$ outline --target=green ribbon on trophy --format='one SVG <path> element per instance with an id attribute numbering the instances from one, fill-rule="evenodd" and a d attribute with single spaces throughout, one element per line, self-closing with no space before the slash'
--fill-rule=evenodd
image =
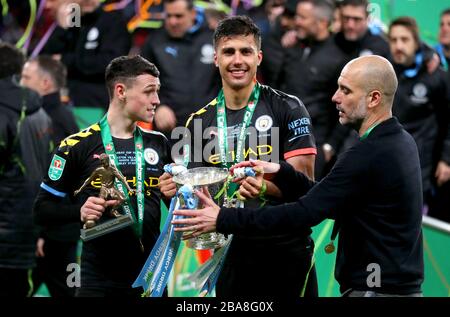
<path id="1" fill-rule="evenodd" d="M 139 127 L 136 125 L 134 133 L 135 156 L 136 182 L 136 191 L 138 212 L 137 219 L 135 211 L 131 203 L 130 197 L 126 188 L 121 182 L 115 180 L 115 186 L 125 197 L 125 201 L 122 207 L 126 214 L 131 216 L 134 222 L 133 229 L 139 239 L 142 235 L 142 228 L 144 213 L 144 189 L 145 167 L 143 143 L 142 135 Z M 116 168 L 120 171 L 117 157 L 109 126 L 107 120 L 107 115 L 106 113 L 100 122 L 100 129 L 102 141 L 105 149 L 106 154 L 110 157 L 111 164 L 114 164 Z M 141 249 L 142 247 L 142 241 L 141 243 Z"/>

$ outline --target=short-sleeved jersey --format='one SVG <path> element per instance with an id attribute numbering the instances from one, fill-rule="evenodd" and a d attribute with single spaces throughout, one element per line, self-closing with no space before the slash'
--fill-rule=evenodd
<path id="1" fill-rule="evenodd" d="M 101 166 L 100 161 L 96 157 L 105 151 L 101 137 L 99 124 L 95 124 L 63 140 L 55 152 L 50 167 L 41 187 L 51 194 L 56 196 L 63 197 L 67 196 L 74 201 L 83 202 L 90 196 L 99 196 L 100 179 L 96 179 L 86 186 L 77 196 L 73 196 L 74 191 L 78 189 L 97 167 Z M 129 226 L 84 243 L 82 259 L 89 263 L 90 270 L 100 269 L 97 273 L 106 277 L 111 276 L 113 280 L 128 283 L 132 282 L 139 272 L 147 254 L 143 254 L 140 248 L 140 243 L 131 226 Z M 163 172 L 163 166 L 171 162 L 169 145 L 166 138 L 161 134 L 140 129 L 143 139 L 145 164 L 144 195 L 145 202 L 142 237 L 142 242 L 146 250 L 151 250 L 159 235 L 160 217 L 160 200 L 161 196 L 158 186 L 158 178 Z M 120 172 L 123 174 L 131 188 L 136 189 L 135 154 L 134 138 L 126 139 L 113 138 L 114 146 L 116 151 Z M 137 217 L 137 202 L 135 194 L 130 194 L 131 202 Z M 108 217 L 105 213 L 101 218 Z"/>
<path id="2" fill-rule="evenodd" d="M 257 159 L 276 162 L 300 155 L 317 154 L 310 117 L 304 105 L 298 98 L 273 89 L 267 86 L 261 85 L 260 96 L 247 131 L 246 139 L 243 156 L 243 160 Z M 187 167 L 208 166 L 221 167 L 220 155 L 218 143 L 217 114 L 217 98 L 192 115 L 186 124 L 191 135 L 187 135 L 187 142 L 190 146 L 190 161 Z M 228 161 L 235 160 L 238 136 L 241 130 L 246 108 L 238 110 L 226 109 L 228 148 Z"/>
<path id="3" fill-rule="evenodd" d="M 297 156 L 317 153 L 310 117 L 304 105 L 298 98 L 273 89 L 265 85 L 261 85 L 260 95 L 247 131 L 243 160 L 257 159 L 275 162 Z M 186 137 L 191 139 L 190 146 L 190 157 L 189 168 L 204 166 L 222 167 L 220 157 L 218 143 L 217 116 L 217 97 L 205 107 L 193 114 L 187 124 L 190 134 Z M 226 108 L 227 128 L 227 135 L 229 147 L 229 159 L 235 157 L 234 151 L 237 147 L 237 141 L 245 113 L 245 108 L 235 111 Z M 299 237 L 303 239 L 310 234 L 310 229 L 306 227 L 304 232 L 275 237 L 235 237 L 233 241 L 241 241 L 241 246 L 245 245 L 244 241 L 248 241 L 253 244 L 256 239 L 263 245 L 270 241 L 274 243 L 285 243 Z M 246 207 L 256 207 L 260 205 L 260 200 L 246 201 Z M 267 201 L 268 205 L 281 203 L 276 201 Z"/>

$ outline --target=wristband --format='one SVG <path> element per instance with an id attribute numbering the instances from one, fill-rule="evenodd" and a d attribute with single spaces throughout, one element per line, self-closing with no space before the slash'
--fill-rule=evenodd
<path id="1" fill-rule="evenodd" d="M 262 180 L 262 184 L 259 195 L 257 196 L 260 198 L 264 198 L 265 196 L 265 194 L 267 190 L 267 185 L 264 179 Z"/>

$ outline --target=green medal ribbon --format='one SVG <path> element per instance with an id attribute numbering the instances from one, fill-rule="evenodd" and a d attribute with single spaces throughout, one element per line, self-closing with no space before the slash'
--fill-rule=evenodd
<path id="1" fill-rule="evenodd" d="M 367 130 L 360 138 L 361 141 L 367 138 L 372 131 L 379 123 L 377 123 L 373 125 L 367 129 Z"/>
<path id="2" fill-rule="evenodd" d="M 217 107 L 217 117 L 218 137 L 221 165 L 226 168 L 230 168 L 232 162 L 235 163 L 241 162 L 244 158 L 244 149 L 247 129 L 250 123 L 260 95 L 260 86 L 258 82 L 256 82 L 248 101 L 245 112 L 241 129 L 238 136 L 237 149 L 236 149 L 234 161 L 227 159 L 228 151 L 227 126 L 225 98 L 224 99 L 223 88 L 219 93 Z M 228 190 L 228 196 L 237 190 L 237 184 L 231 183 Z"/>
<path id="3" fill-rule="evenodd" d="M 131 215 L 134 222 L 133 229 L 138 237 L 142 237 L 142 226 L 144 214 L 144 189 L 145 167 L 143 143 L 142 135 L 139 128 L 136 125 L 134 133 L 135 155 L 136 177 L 137 179 L 136 183 L 138 215 L 138 218 L 136 222 L 136 214 L 132 205 L 126 186 L 116 179 L 115 184 L 116 188 L 125 196 L 125 201 L 122 207 L 126 214 Z M 100 122 L 100 129 L 102 141 L 105 149 L 106 154 L 110 157 L 111 163 L 120 171 L 117 157 L 109 126 L 107 120 L 107 115 L 106 113 Z"/>

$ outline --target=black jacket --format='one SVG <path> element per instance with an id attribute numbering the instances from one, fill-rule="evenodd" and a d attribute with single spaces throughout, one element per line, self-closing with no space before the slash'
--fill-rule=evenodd
<path id="1" fill-rule="evenodd" d="M 0 80 L 0 268 L 28 269 L 34 265 L 36 242 L 36 232 L 33 224 L 32 211 L 33 201 L 37 194 L 41 180 L 48 166 L 50 155 L 50 131 L 51 121 L 41 106 L 41 100 L 37 94 L 28 89 L 19 86 L 13 77 L 9 77 Z"/>
<path id="2" fill-rule="evenodd" d="M 170 106 L 176 115 L 178 125 L 184 126 L 189 115 L 197 110 L 215 98 L 220 89 L 221 83 L 219 71 L 214 64 L 214 50 L 212 44 L 213 32 L 199 19 L 196 25 L 182 38 L 178 39 L 172 38 L 164 28 L 157 29 L 150 33 L 147 40 L 142 49 L 142 55 L 157 66 L 160 72 L 160 77 L 162 85 L 159 93 L 160 103 Z"/>
<path id="3" fill-rule="evenodd" d="M 356 41 L 352 41 L 346 40 L 342 32 L 339 32 L 335 35 L 336 43 L 342 50 L 348 54 L 349 60 L 365 55 L 379 55 L 384 57 L 389 60 L 391 55 L 389 45 L 387 41 L 383 36 L 374 34 L 368 29 L 364 36 L 360 39 Z"/>
<path id="4" fill-rule="evenodd" d="M 43 101 L 43 107 L 45 111 L 50 117 L 52 121 L 52 140 L 55 147 L 59 146 L 60 142 L 67 137 L 79 131 L 75 118 L 69 106 L 63 105 L 60 100 L 60 93 L 52 93 L 42 97 Z M 79 240 L 80 230 L 80 225 L 78 220 L 70 223 L 53 226 L 43 226 L 40 235 L 45 239 L 51 239 L 61 241 L 69 241 L 76 242 Z"/>
<path id="5" fill-rule="evenodd" d="M 105 84 L 104 77 L 106 66 L 116 57 L 123 55 L 127 55 L 131 46 L 131 39 L 126 27 L 126 23 L 120 12 L 116 11 L 110 12 L 106 12 L 99 8 L 91 13 L 83 15 L 81 19 L 81 27 L 71 27 L 65 30 L 60 27 L 57 27 L 42 51 L 42 54 L 62 54 L 62 62 L 66 65 L 68 72 L 68 80 L 69 94 L 75 106 L 82 107 L 95 107 L 106 108 L 109 103 L 109 99 Z"/>
<path id="6" fill-rule="evenodd" d="M 285 58 L 281 77 L 280 90 L 285 91 L 286 93 L 294 95 L 303 101 L 311 117 L 314 130 L 314 135 L 318 145 L 323 144 L 330 135 L 338 121 L 337 114 L 334 103 L 331 100 L 337 88 L 337 82 L 340 73 L 347 60 L 347 56 L 336 44 L 333 37 L 320 42 L 303 42 L 296 46 L 287 50 Z"/>
<path id="7" fill-rule="evenodd" d="M 43 103 L 43 107 L 46 112 L 52 120 L 52 132 L 54 145 L 58 146 L 60 142 L 68 136 L 75 133 L 79 131 L 74 115 L 69 106 L 63 105 L 60 100 L 60 96 L 59 93 L 52 93 L 42 97 Z"/>
<path id="8" fill-rule="evenodd" d="M 371 290 L 366 281 L 371 272 L 367 266 L 372 263 L 380 264 L 381 272 L 381 287 L 375 290 L 383 293 L 398 294 L 408 294 L 420 291 L 423 280 L 423 253 L 421 224 L 422 192 L 419 160 L 417 147 L 413 139 L 402 127 L 394 117 L 377 126 L 367 137 L 341 156 L 332 170 L 320 183 L 315 184 L 301 173 L 296 173 L 289 165 L 282 163 L 282 167 L 274 180 L 287 199 L 295 199 L 308 192 L 305 196 L 292 203 L 255 210 L 222 208 L 217 219 L 217 231 L 224 233 L 241 233 L 252 234 L 296 231 L 304 226 L 313 226 L 328 218 L 335 218 L 340 224 L 339 241 L 335 272 L 336 279 L 340 284 L 342 293 L 350 288 L 358 290 Z"/>
<path id="9" fill-rule="evenodd" d="M 429 74 L 425 65 L 419 65 L 417 73 L 413 76 L 407 76 L 407 69 L 399 65 L 394 64 L 394 68 L 399 82 L 397 92 L 394 100 L 393 113 L 404 127 L 414 138 L 418 146 L 423 180 L 423 188 L 424 192 L 429 190 L 434 179 L 434 172 L 438 160 L 443 160 L 450 165 L 450 134 L 449 115 L 450 103 L 448 90 L 447 75 L 443 70 L 437 69 L 434 73 Z"/>

